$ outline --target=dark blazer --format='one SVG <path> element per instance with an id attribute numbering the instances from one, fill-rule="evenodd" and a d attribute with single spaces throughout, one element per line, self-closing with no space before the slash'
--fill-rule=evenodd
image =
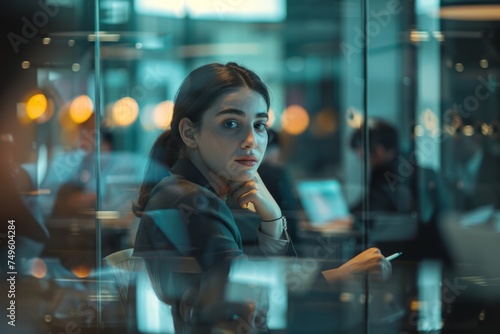
<path id="1" fill-rule="evenodd" d="M 241 235 L 228 206 L 215 192 L 206 179 L 190 161 L 181 159 L 171 169 L 172 175 L 165 178 L 154 187 L 138 228 L 134 250 L 134 255 L 142 256 L 156 252 L 169 252 L 174 255 L 195 257 L 204 271 L 225 260 L 244 255 Z M 258 228 L 257 235 L 260 249 L 264 255 L 284 255 L 288 252 L 289 238 L 285 233 L 282 239 L 274 239 L 264 235 Z"/>

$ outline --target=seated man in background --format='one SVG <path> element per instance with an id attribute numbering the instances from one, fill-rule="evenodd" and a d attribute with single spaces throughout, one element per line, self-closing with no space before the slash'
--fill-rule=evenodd
<path id="1" fill-rule="evenodd" d="M 411 257 L 410 252 L 417 257 L 427 256 L 443 258 L 447 258 L 446 252 L 442 249 L 439 235 L 434 222 L 441 211 L 448 209 L 447 199 L 442 192 L 443 186 L 442 181 L 434 170 L 419 166 L 414 155 L 403 153 L 400 149 L 400 140 L 397 129 L 386 121 L 379 119 L 370 119 L 367 123 L 367 134 L 369 176 L 368 187 L 363 198 L 351 208 L 351 212 L 358 216 L 363 212 L 369 212 L 368 219 L 369 226 L 375 231 L 381 221 L 390 217 L 397 217 L 396 221 L 401 221 L 396 232 L 396 236 L 389 242 L 385 241 L 377 245 L 385 249 L 394 247 L 393 251 L 406 251 L 405 258 Z M 351 138 L 351 148 L 356 152 L 360 159 L 364 159 L 365 153 L 364 137 L 365 139 L 364 127 L 357 128 Z M 398 235 L 404 233 L 402 228 L 415 227 L 410 231 L 413 236 L 409 241 L 402 238 L 398 241 Z M 420 248 L 418 240 L 423 240 L 428 244 L 436 245 L 424 251 Z M 377 236 L 385 239 L 385 235 Z M 366 202 L 369 207 L 364 207 Z"/>
<path id="2" fill-rule="evenodd" d="M 415 209 L 416 204 L 415 197 L 415 191 L 413 183 L 414 177 L 402 178 L 398 178 L 401 161 L 398 159 L 402 156 L 399 149 L 399 139 L 397 131 L 393 126 L 386 122 L 381 120 L 369 120 L 367 124 L 368 126 L 368 142 L 369 158 L 368 163 L 370 171 L 369 186 L 366 193 L 370 211 L 381 212 L 409 212 Z M 365 155 L 363 137 L 363 127 L 356 129 L 351 138 L 351 147 L 356 153 L 360 160 L 363 160 Z M 361 200 L 351 208 L 351 212 L 358 213 L 363 209 L 363 203 L 366 199 Z"/>

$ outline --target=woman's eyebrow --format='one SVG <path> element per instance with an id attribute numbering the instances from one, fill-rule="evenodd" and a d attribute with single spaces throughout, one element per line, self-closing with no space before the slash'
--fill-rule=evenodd
<path id="1" fill-rule="evenodd" d="M 241 110 L 237 109 L 229 108 L 230 109 L 225 109 L 219 112 L 215 115 L 217 117 L 223 115 L 231 114 L 235 114 L 242 117 L 246 116 L 246 113 Z"/>
<path id="2" fill-rule="evenodd" d="M 236 115 L 243 117 L 247 116 L 245 115 L 247 114 L 243 111 L 238 109 L 228 108 L 230 109 L 225 109 L 217 113 L 215 116 L 216 117 L 223 115 L 233 114 Z M 256 114 L 256 118 L 268 118 L 268 113 L 264 112 Z"/>

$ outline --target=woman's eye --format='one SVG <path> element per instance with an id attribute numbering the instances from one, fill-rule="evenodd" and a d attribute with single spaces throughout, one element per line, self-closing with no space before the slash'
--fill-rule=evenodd
<path id="1" fill-rule="evenodd" d="M 232 120 L 228 120 L 223 123 L 224 127 L 229 129 L 233 129 L 238 127 L 238 123 L 236 121 Z"/>
<path id="2" fill-rule="evenodd" d="M 254 125 L 254 126 L 257 130 L 261 131 L 265 131 L 267 127 L 266 124 L 266 122 L 259 122 Z"/>

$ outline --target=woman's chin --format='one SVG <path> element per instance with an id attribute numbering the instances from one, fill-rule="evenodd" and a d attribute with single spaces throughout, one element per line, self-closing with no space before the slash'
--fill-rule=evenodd
<path id="1" fill-rule="evenodd" d="M 239 173 L 235 175 L 232 175 L 231 178 L 232 181 L 241 182 L 247 182 L 253 180 L 255 177 L 255 171 L 247 171 L 245 172 Z"/>

